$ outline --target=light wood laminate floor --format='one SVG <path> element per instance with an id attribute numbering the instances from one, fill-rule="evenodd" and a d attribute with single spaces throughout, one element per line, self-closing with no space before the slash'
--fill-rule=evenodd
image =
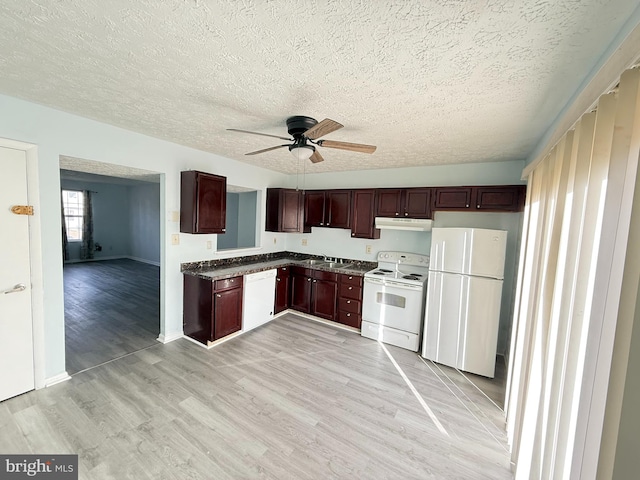
<path id="1" fill-rule="evenodd" d="M 69 381 L 0 403 L 0 451 L 4 453 L 78 453 L 81 479 L 242 479 L 246 478 L 277 479 L 511 479 L 502 412 L 457 372 L 423 361 L 417 354 L 364 338 L 356 334 L 289 314 L 208 350 L 181 339 L 165 345 L 159 344 L 78 374 Z M 413 391 L 398 369 L 413 386 Z"/>
<path id="2" fill-rule="evenodd" d="M 155 344 L 159 333 L 159 267 L 127 259 L 101 261 L 67 264 L 64 267 L 65 327 L 66 363 L 67 373 L 72 374 Z"/>

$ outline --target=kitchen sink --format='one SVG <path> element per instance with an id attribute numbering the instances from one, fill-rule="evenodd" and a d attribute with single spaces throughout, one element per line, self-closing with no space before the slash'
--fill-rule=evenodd
<path id="1" fill-rule="evenodd" d="M 349 263 L 329 262 L 328 262 L 323 265 L 324 266 L 330 268 L 334 268 L 338 269 L 343 268 L 347 268 L 351 266 L 353 264 Z"/>
<path id="2" fill-rule="evenodd" d="M 307 265 L 317 265 L 324 264 L 328 263 L 321 259 L 308 259 L 301 261 L 301 262 Z"/>

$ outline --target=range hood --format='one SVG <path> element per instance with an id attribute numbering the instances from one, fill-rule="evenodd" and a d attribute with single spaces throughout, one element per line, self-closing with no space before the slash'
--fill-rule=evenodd
<path id="1" fill-rule="evenodd" d="M 379 229 L 406 230 L 404 231 L 431 231 L 432 227 L 432 220 L 428 219 L 424 219 L 387 217 L 375 217 L 375 227 Z"/>

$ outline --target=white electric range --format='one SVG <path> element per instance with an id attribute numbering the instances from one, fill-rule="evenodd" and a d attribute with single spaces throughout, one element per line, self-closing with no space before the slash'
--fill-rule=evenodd
<path id="1" fill-rule="evenodd" d="M 364 274 L 363 301 L 361 335 L 370 338 L 418 352 L 424 314 L 425 296 L 429 265 L 429 256 L 411 253 L 385 251 L 377 254 L 378 267 Z"/>

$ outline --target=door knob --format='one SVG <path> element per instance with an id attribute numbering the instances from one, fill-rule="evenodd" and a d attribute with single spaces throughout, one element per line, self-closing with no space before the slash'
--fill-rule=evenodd
<path id="1" fill-rule="evenodd" d="M 3 291 L 4 294 L 16 293 L 17 292 L 24 291 L 26 288 L 25 284 L 19 283 L 20 284 L 16 284 L 13 288 Z"/>

